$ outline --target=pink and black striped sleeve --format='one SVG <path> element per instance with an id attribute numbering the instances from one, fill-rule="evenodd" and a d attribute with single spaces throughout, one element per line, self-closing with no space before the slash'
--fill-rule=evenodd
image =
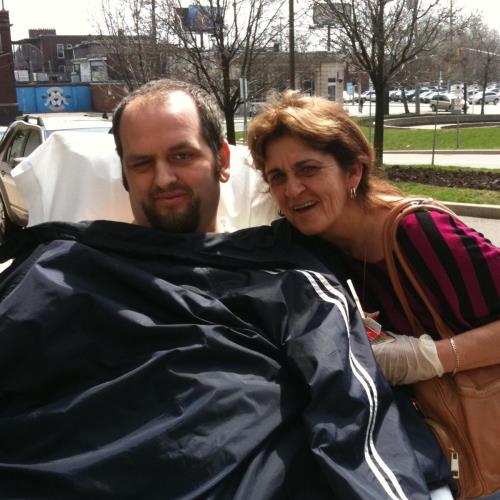
<path id="1" fill-rule="evenodd" d="M 402 249 L 432 301 L 447 322 L 458 333 L 500 319 L 500 249 L 492 244 L 488 239 L 456 218 L 437 212 L 417 212 L 406 217 L 398 229 L 398 240 Z"/>

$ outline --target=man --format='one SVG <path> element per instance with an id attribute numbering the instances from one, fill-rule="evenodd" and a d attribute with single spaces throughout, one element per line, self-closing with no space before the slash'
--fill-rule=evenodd
<path id="1" fill-rule="evenodd" d="M 129 191 L 131 205 L 136 224 L 160 229 L 170 232 L 214 232 L 216 228 L 216 215 L 220 193 L 219 182 L 226 182 L 229 178 L 229 147 L 223 136 L 223 132 L 215 104 L 198 89 L 179 82 L 151 82 L 123 100 L 114 115 L 113 127 L 117 150 L 122 162 L 125 188 Z"/>
<path id="2" fill-rule="evenodd" d="M 334 278 L 310 255 L 288 243 L 282 226 L 264 227 L 226 235 L 214 234 L 220 182 L 229 178 L 229 156 L 215 108 L 209 97 L 185 84 L 160 80 L 126 97 L 114 115 L 114 132 L 136 225 L 103 221 L 86 224 L 49 223 L 25 230 L 20 238 L 0 248 L 0 259 L 21 255 L 0 279 L 0 498 L 261 499 L 428 498 L 428 491 L 400 423 L 388 386 L 375 365 L 359 315 Z"/>

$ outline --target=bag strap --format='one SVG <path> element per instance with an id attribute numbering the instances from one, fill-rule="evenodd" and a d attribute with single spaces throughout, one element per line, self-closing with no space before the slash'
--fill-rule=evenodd
<path id="1" fill-rule="evenodd" d="M 419 211 L 431 210 L 447 214 L 453 217 L 457 218 L 456 214 L 445 206 L 435 201 L 431 198 L 405 198 L 396 204 L 387 216 L 383 230 L 383 243 L 386 266 L 393 287 L 411 327 L 413 335 L 418 336 L 425 332 L 422 325 L 411 309 L 396 266 L 396 261 L 399 262 L 401 268 L 433 318 L 437 333 L 443 338 L 448 338 L 455 335 L 444 322 L 430 301 L 404 256 L 397 240 L 397 231 L 400 221 L 409 214 Z"/>

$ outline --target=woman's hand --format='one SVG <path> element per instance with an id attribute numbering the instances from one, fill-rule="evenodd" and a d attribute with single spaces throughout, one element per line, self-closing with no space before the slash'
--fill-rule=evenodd
<path id="1" fill-rule="evenodd" d="M 389 331 L 389 334 L 394 340 L 373 344 L 372 346 L 375 357 L 381 368 L 385 376 L 392 385 L 397 385 L 408 384 L 432 378 L 438 376 L 442 376 L 444 372 L 443 366 L 438 356 L 435 343 L 429 335 L 425 334 L 418 338 L 401 335 L 396 335 Z"/>

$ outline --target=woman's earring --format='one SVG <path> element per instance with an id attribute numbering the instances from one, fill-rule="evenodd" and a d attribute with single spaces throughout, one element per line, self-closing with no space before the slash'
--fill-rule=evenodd
<path id="1" fill-rule="evenodd" d="M 285 215 L 281 210 L 281 209 L 278 210 L 278 214 L 280 217 L 284 217 Z"/>
<path id="2" fill-rule="evenodd" d="M 350 188 L 349 195 L 351 199 L 355 199 L 357 195 L 356 186 L 355 188 L 354 186 Z"/>

